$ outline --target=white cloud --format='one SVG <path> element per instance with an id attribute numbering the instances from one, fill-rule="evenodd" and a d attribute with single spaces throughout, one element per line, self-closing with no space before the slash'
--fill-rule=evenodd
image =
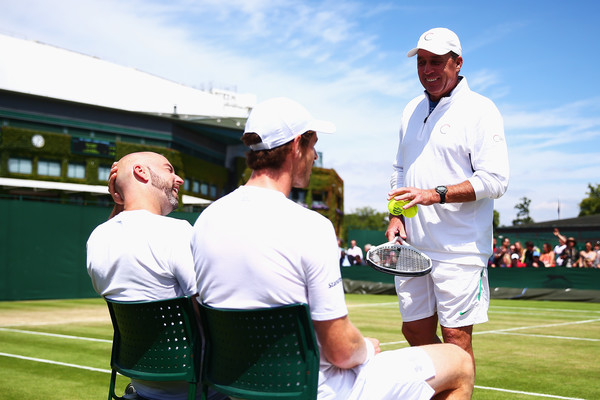
<path id="1" fill-rule="evenodd" d="M 338 134 L 320 137 L 318 147 L 324 154 L 325 167 L 334 167 L 345 182 L 346 212 L 368 205 L 380 211 L 384 211 L 392 160 L 395 155 L 400 113 L 405 104 L 422 90 L 417 78 L 413 59 L 406 59 L 404 45 L 412 46 L 423 28 L 422 24 L 404 19 L 406 26 L 387 30 L 377 22 L 393 13 L 403 16 L 419 14 L 414 9 L 407 13 L 395 3 L 341 2 L 298 2 L 255 0 L 177 0 L 169 2 L 134 0 L 68 0 L 55 2 L 20 0 L 4 4 L 0 19 L 1 32 L 41 41 L 101 58 L 195 87 L 223 86 L 257 94 L 259 100 L 283 94 L 304 103 L 316 116 L 333 120 L 338 126 Z M 562 217 L 577 215 L 579 202 L 584 198 L 588 183 L 597 180 L 600 156 L 597 147 L 600 125 L 597 98 L 535 103 L 540 108 L 532 111 L 523 106 L 524 99 L 511 97 L 519 82 L 507 75 L 515 60 L 503 60 L 492 50 L 495 62 L 492 67 L 475 65 L 475 56 L 485 57 L 491 44 L 497 45 L 525 26 L 522 21 L 499 24 L 462 41 L 470 57 L 465 68 L 471 87 L 496 101 L 504 117 L 511 162 L 512 179 L 507 194 L 495 203 L 504 224 L 510 224 L 516 213 L 513 206 L 524 196 L 531 198 L 531 216 L 537 221 L 557 218 L 552 204 L 560 198 Z M 407 39 L 406 32 L 415 32 L 415 38 Z"/>

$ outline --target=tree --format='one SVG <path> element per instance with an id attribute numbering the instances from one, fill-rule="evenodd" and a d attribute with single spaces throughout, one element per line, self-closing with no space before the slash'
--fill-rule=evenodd
<path id="1" fill-rule="evenodd" d="M 529 224 L 534 222 L 532 218 L 530 217 L 529 212 L 530 214 L 529 208 L 531 200 L 526 197 L 521 198 L 521 203 L 518 203 L 514 208 L 518 210 L 517 214 L 517 218 L 512 221 L 513 225 L 520 225 Z"/>
<path id="2" fill-rule="evenodd" d="M 493 210 L 493 230 L 496 231 L 496 230 L 499 226 L 500 220 L 500 215 L 498 211 L 497 210 Z"/>
<path id="3" fill-rule="evenodd" d="M 349 214 L 345 214 L 343 224 L 343 236 L 345 237 L 349 229 L 368 230 L 386 230 L 389 222 L 387 212 L 378 212 L 374 209 L 368 206 L 355 209 L 353 213 Z"/>
<path id="4" fill-rule="evenodd" d="M 588 184 L 589 192 L 587 193 L 588 197 L 583 199 L 579 205 L 580 209 L 579 217 L 589 215 L 600 214 L 600 184 L 595 187 L 591 184 Z"/>

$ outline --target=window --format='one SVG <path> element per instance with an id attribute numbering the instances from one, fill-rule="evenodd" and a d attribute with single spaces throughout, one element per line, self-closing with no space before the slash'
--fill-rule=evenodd
<path id="1" fill-rule="evenodd" d="M 67 177 L 69 178 L 73 178 L 84 179 L 85 177 L 85 165 L 83 164 L 70 163 L 68 164 Z"/>
<path id="2" fill-rule="evenodd" d="M 189 191 L 190 189 L 190 187 L 189 180 L 184 180 L 183 190 L 185 191 Z"/>
<path id="3" fill-rule="evenodd" d="M 200 193 L 205 196 L 208 195 L 208 184 L 206 183 L 201 183 L 200 188 Z"/>
<path id="4" fill-rule="evenodd" d="M 59 177 L 61 174 L 61 167 L 59 161 L 41 160 L 38 163 L 38 175 L 50 176 Z"/>
<path id="5" fill-rule="evenodd" d="M 192 192 L 197 193 L 199 192 L 199 182 L 197 181 L 193 181 L 192 188 Z"/>
<path id="6" fill-rule="evenodd" d="M 108 166 L 102 165 L 98 167 L 98 180 L 103 181 L 108 181 L 110 172 L 110 167 Z"/>
<path id="7" fill-rule="evenodd" d="M 327 210 L 329 209 L 325 201 L 325 194 L 321 192 L 313 192 L 312 195 L 312 209 L 316 209 Z"/>
<path id="8" fill-rule="evenodd" d="M 216 198 L 217 196 L 217 189 L 216 185 L 210 185 L 210 197 L 212 198 Z"/>
<path id="9" fill-rule="evenodd" d="M 307 191 L 304 189 L 292 188 L 289 198 L 293 201 L 300 204 L 305 204 Z"/>
<path id="10" fill-rule="evenodd" d="M 10 173 L 32 174 L 32 159 L 14 158 L 9 158 L 8 169 Z"/>

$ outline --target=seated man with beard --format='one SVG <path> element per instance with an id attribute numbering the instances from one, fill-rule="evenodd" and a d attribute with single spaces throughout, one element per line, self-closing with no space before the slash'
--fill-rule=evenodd
<path id="1" fill-rule="evenodd" d="M 178 206 L 178 191 L 183 182 L 167 159 L 160 154 L 149 152 L 126 154 L 113 169 L 109 181 L 109 190 L 117 205 L 112 218 L 95 228 L 87 241 L 87 269 L 97 293 L 112 300 L 127 301 L 160 300 L 197 294 L 196 278 L 190 244 L 192 227 L 187 221 L 165 217 Z M 133 398 L 155 400 L 160 399 L 187 400 L 188 386 L 186 382 L 152 382 L 131 379 L 138 396 Z M 210 399 L 227 398 L 221 394 L 211 392 Z"/>

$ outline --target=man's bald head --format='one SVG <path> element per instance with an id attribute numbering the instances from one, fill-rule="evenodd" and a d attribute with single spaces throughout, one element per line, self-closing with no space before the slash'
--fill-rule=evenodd
<path id="1" fill-rule="evenodd" d="M 115 182 L 115 189 L 122 194 L 122 190 L 127 190 L 128 186 L 132 184 L 137 180 L 134 171 L 134 166 L 139 165 L 149 167 L 157 162 L 169 163 L 165 157 L 159 154 L 151 152 L 138 152 L 134 153 L 131 153 L 123 157 L 118 161 L 117 166 L 119 172 L 117 175 Z"/>
<path id="2" fill-rule="evenodd" d="M 116 202 L 124 205 L 126 209 L 147 209 L 165 216 L 178 206 L 178 190 L 183 181 L 180 177 L 175 174 L 172 166 L 166 158 L 158 153 L 148 152 L 135 152 L 127 155 L 120 159 L 117 165 L 117 173 L 114 183 L 114 189 L 111 193 Z M 156 207 L 160 208 L 158 213 Z"/>

